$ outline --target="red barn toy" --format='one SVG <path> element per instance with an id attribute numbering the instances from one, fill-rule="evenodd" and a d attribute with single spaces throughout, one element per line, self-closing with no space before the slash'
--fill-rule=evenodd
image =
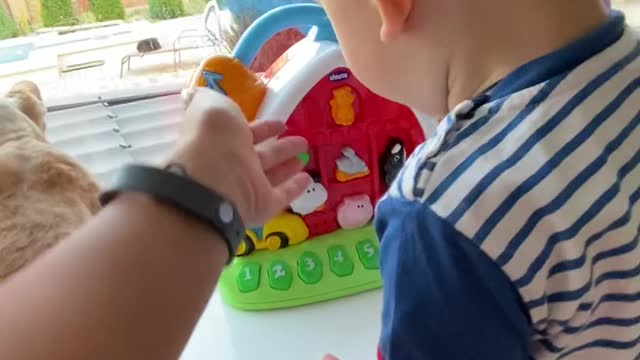
<path id="1" fill-rule="evenodd" d="M 243 66 L 252 62 L 253 56 L 235 58 L 215 57 L 204 62 L 194 77 L 194 85 L 210 87 L 227 95 L 238 103 L 249 121 L 286 120 L 287 130 L 283 136 L 298 135 L 308 139 L 310 151 L 302 157 L 306 163 L 305 169 L 315 180 L 302 196 L 290 204 L 290 209 L 270 220 L 260 229 L 249 229 L 235 260 L 223 274 L 220 287 L 225 301 L 235 307 L 250 310 L 270 309 L 301 305 L 348 295 L 379 287 L 381 283 L 378 271 L 378 242 L 370 223 L 375 205 L 398 173 L 406 158 L 425 138 L 423 128 L 412 110 L 375 94 L 364 86 L 347 67 L 338 43 L 334 40 L 317 40 L 310 36 L 297 43 L 287 51 L 265 72 L 258 76 Z M 290 21 L 311 14 L 311 18 L 326 20 L 321 8 L 315 5 L 297 5 L 268 14 L 247 31 L 250 37 L 264 32 L 273 34 L 283 29 L 264 30 L 270 16 L 276 23 Z"/>

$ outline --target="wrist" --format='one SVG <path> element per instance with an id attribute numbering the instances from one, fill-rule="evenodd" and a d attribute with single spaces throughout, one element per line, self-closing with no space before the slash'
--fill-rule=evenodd
<path id="1" fill-rule="evenodd" d="M 217 231 L 212 231 L 211 227 L 206 224 L 171 206 L 165 204 L 144 193 L 125 192 L 112 201 L 108 206 L 118 209 L 122 212 L 130 213 L 133 215 L 128 217 L 145 223 L 145 228 L 151 226 L 155 229 L 154 233 L 159 234 L 183 242 L 188 239 L 210 248 L 215 254 L 216 258 L 220 258 L 224 264 L 229 255 L 228 248 L 222 236 Z"/>
<path id="2" fill-rule="evenodd" d="M 181 211 L 184 215 L 209 227 L 209 231 L 216 233 L 223 239 L 228 249 L 227 253 L 229 262 L 233 259 L 236 249 L 240 243 L 245 230 L 239 213 L 229 199 L 207 187 L 191 177 L 181 164 L 171 164 L 164 169 L 148 166 L 131 164 L 123 168 L 111 187 L 100 195 L 101 204 L 106 205 L 121 195 L 132 192 L 144 194 L 168 207 L 170 207 L 175 211 Z"/>

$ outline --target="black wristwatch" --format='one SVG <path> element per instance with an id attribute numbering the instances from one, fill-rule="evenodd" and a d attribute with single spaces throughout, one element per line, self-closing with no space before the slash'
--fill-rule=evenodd
<path id="1" fill-rule="evenodd" d="M 110 202 L 123 192 L 138 192 L 147 194 L 157 200 L 180 210 L 204 222 L 217 231 L 226 242 L 229 252 L 227 264 L 231 262 L 244 236 L 245 229 L 238 212 L 232 203 L 219 194 L 211 190 L 189 177 L 180 165 L 172 164 L 163 169 L 143 165 L 131 164 L 124 167 L 116 177 L 113 185 L 106 191 L 101 194 L 100 201 L 103 206 Z"/>

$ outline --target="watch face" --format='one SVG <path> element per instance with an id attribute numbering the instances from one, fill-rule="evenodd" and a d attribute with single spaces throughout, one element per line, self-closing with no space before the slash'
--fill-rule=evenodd
<path id="1" fill-rule="evenodd" d="M 228 224 L 232 222 L 234 219 L 234 210 L 230 203 L 229 203 L 225 201 L 220 204 L 219 209 L 219 217 L 224 224 Z"/>
<path id="2" fill-rule="evenodd" d="M 187 174 L 186 170 L 183 165 L 174 163 L 170 164 L 165 167 L 165 170 L 181 176 L 186 176 Z"/>

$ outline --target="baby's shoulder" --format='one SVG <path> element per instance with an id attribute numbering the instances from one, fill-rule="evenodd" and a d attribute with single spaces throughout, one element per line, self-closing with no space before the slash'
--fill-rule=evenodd
<path id="1" fill-rule="evenodd" d="M 636 131 L 639 117 L 635 116 L 640 108 L 638 102 L 619 99 L 625 96 L 628 100 L 633 92 L 607 95 L 595 93 L 588 97 L 578 97 L 579 89 L 571 91 L 558 86 L 551 92 L 547 83 L 505 99 L 486 104 L 469 120 L 443 120 L 430 138 L 411 155 L 388 196 L 406 201 L 422 203 L 466 235 L 479 240 L 486 238 L 491 230 L 501 223 L 515 229 L 527 217 L 554 214 L 558 226 L 569 225 L 575 215 L 596 201 L 595 194 L 600 194 L 623 176 L 629 175 L 636 161 L 637 143 L 640 132 Z"/>

